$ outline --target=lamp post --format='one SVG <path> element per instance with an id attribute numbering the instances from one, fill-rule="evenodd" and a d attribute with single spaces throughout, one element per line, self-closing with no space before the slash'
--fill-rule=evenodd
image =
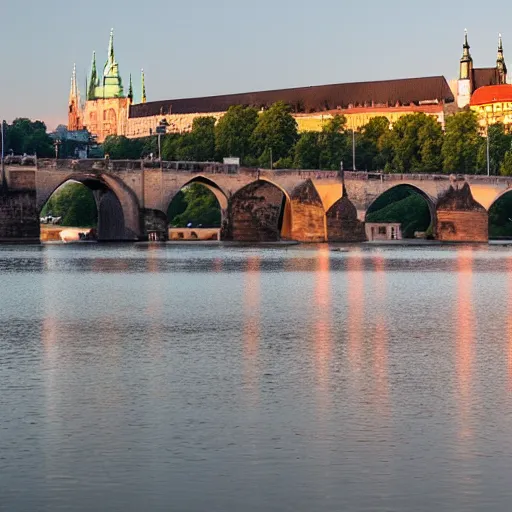
<path id="1" fill-rule="evenodd" d="M 161 136 L 162 134 L 166 135 L 167 126 L 169 125 L 166 119 L 164 117 L 159 123 L 157 127 L 156 126 L 156 131 L 158 138 L 158 158 L 161 163 Z"/>
<path id="2" fill-rule="evenodd" d="M 60 139 L 55 139 L 54 143 L 55 155 L 55 159 L 58 160 L 58 157 L 59 147 L 62 143 Z"/>
<path id="3" fill-rule="evenodd" d="M 487 176 L 490 176 L 490 150 L 489 131 L 489 126 L 487 129 L 486 145 L 487 167 Z"/>
<path id="4" fill-rule="evenodd" d="M 353 167 L 353 171 L 356 171 L 356 155 L 355 136 L 355 130 L 356 129 L 352 128 L 352 149 Z"/>

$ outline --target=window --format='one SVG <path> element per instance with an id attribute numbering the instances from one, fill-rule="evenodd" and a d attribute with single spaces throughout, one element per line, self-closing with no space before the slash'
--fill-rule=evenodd
<path id="1" fill-rule="evenodd" d="M 384 226 L 380 226 L 378 229 L 378 234 L 381 235 L 386 235 L 386 227 Z"/>

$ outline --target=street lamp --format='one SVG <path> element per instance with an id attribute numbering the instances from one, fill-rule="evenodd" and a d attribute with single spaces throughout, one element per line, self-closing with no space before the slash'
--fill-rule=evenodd
<path id="1" fill-rule="evenodd" d="M 158 137 L 158 158 L 160 162 L 161 160 L 161 135 L 166 133 L 167 128 L 169 124 L 165 118 L 161 120 L 156 128 L 156 132 Z"/>
<path id="2" fill-rule="evenodd" d="M 353 167 L 353 171 L 356 171 L 356 155 L 355 136 L 355 130 L 353 126 L 352 131 L 352 151 Z"/>
<path id="3" fill-rule="evenodd" d="M 55 154 L 55 158 L 57 161 L 58 157 L 59 147 L 62 143 L 60 139 L 55 139 L 54 144 Z"/>
<path id="4" fill-rule="evenodd" d="M 490 176 L 490 149 L 489 130 L 489 125 L 487 125 L 486 147 L 487 167 L 487 176 Z"/>

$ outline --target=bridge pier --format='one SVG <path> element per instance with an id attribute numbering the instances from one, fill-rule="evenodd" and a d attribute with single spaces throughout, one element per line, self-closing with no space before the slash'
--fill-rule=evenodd
<path id="1" fill-rule="evenodd" d="M 37 202 L 35 182 L 35 172 L 33 168 L 21 170 L 21 165 L 20 170 L 16 172 L 7 172 L 3 178 L 0 188 L 0 242 L 9 243 L 40 243 L 40 230 L 39 213 L 37 207 Z"/>
<path id="2" fill-rule="evenodd" d="M 38 214 L 36 207 L 36 196 L 35 191 L 18 190 L 20 191 L 5 189 L 0 192 L 0 242 L 13 243 L 39 243 L 40 239 L 40 226 Z"/>
<path id="3" fill-rule="evenodd" d="M 159 210 L 145 208 L 141 210 L 142 223 L 143 229 L 142 237 L 145 241 L 149 238 L 152 233 L 158 241 L 167 241 L 169 232 L 168 227 L 168 221 L 166 213 Z"/>
<path id="4" fill-rule="evenodd" d="M 326 213 L 327 223 L 327 240 L 330 242 L 361 242 L 366 241 L 366 237 L 364 223 L 358 219 L 357 209 L 349 199 L 347 195 L 343 195 Z"/>
<path id="5" fill-rule="evenodd" d="M 320 196 L 310 178 L 306 182 L 300 185 L 292 192 L 291 199 L 291 238 L 297 241 L 311 243 L 327 241 L 327 228 L 325 211 Z"/>
<path id="6" fill-rule="evenodd" d="M 488 212 L 478 202 L 474 200 L 469 184 L 465 181 L 456 183 L 455 180 L 448 190 L 441 194 L 437 202 L 436 209 L 436 240 L 447 242 L 458 242 L 487 243 L 489 239 L 488 227 L 489 223 Z"/>

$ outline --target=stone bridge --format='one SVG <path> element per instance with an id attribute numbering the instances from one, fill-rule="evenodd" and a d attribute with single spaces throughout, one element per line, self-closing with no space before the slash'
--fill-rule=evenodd
<path id="1" fill-rule="evenodd" d="M 302 242 L 345 241 L 361 241 L 365 239 L 364 224 L 367 211 L 379 196 L 394 187 L 407 185 L 415 188 L 428 202 L 437 239 L 444 241 L 486 242 L 488 238 L 488 210 L 499 197 L 511 190 L 512 178 L 502 177 L 432 175 L 420 174 L 389 174 L 358 172 L 254 169 L 211 163 L 90 160 L 40 160 L 28 162 L 21 160 L 7 164 L 0 194 L 0 240 L 39 240 L 39 215 L 42 208 L 58 187 L 70 180 L 82 183 L 93 191 L 99 211 L 98 231 L 100 240 L 145 240 L 150 232 L 157 232 L 164 240 L 167 236 L 167 210 L 174 196 L 189 183 L 201 183 L 210 189 L 218 199 L 222 212 L 221 239 L 244 241 L 296 240 Z"/>

